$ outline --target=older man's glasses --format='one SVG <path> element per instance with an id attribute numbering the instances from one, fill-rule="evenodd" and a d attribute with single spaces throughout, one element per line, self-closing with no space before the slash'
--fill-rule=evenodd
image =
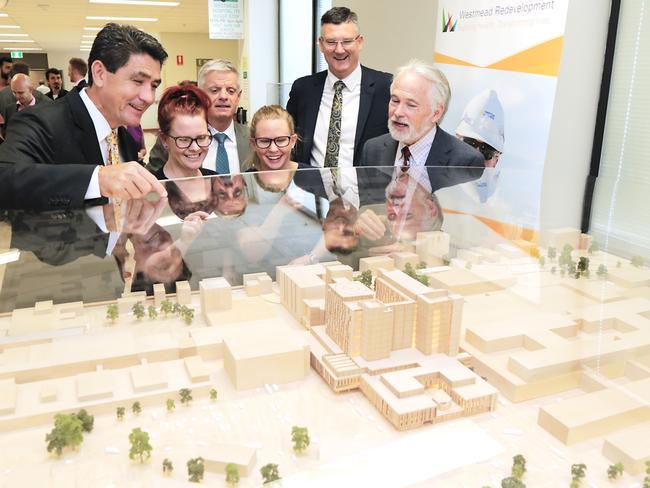
<path id="1" fill-rule="evenodd" d="M 188 148 L 195 142 L 201 148 L 205 148 L 210 146 L 213 137 L 209 134 L 204 135 L 200 135 L 194 138 L 186 136 L 174 136 L 168 135 L 168 137 L 174 140 L 176 147 L 180 149 L 184 149 Z"/>
<path id="2" fill-rule="evenodd" d="M 329 39 L 320 38 L 323 43 L 328 50 L 335 50 L 340 43 L 343 48 L 349 48 L 353 46 L 355 42 L 360 38 L 360 34 L 355 37 L 356 38 L 350 39 L 345 39 L 341 40 Z"/>
<path id="3" fill-rule="evenodd" d="M 281 136 L 274 138 L 266 138 L 262 137 L 253 139 L 257 148 L 261 149 L 265 149 L 270 147 L 271 143 L 274 143 L 278 148 L 282 148 L 286 147 L 290 144 L 291 140 L 291 136 Z"/>

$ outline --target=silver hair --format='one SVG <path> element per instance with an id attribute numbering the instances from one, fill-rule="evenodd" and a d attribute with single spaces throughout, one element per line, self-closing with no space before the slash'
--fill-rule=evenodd
<path id="1" fill-rule="evenodd" d="M 213 59 L 202 65 L 198 74 L 198 85 L 201 89 L 205 89 L 204 84 L 205 78 L 207 74 L 213 71 L 230 72 L 235 73 L 239 79 L 239 73 L 237 69 L 233 63 L 227 60 L 221 59 Z"/>
<path id="2" fill-rule="evenodd" d="M 451 91 L 448 80 L 442 71 L 436 68 L 431 64 L 418 59 L 411 59 L 408 63 L 398 68 L 393 80 L 393 85 L 398 76 L 406 72 L 411 72 L 417 74 L 431 82 L 432 86 L 429 93 L 433 109 L 440 105 L 444 106 L 441 119 L 446 113 L 451 95 Z"/>

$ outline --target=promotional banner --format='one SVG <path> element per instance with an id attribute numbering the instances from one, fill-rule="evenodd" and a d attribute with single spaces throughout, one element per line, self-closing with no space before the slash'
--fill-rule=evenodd
<path id="1" fill-rule="evenodd" d="M 452 209 L 534 230 L 539 228 L 539 212 L 541 185 L 562 50 L 568 0 L 535 1 L 473 0 L 439 0 L 435 62 L 448 78 L 452 94 L 449 108 L 440 126 L 448 132 L 462 137 L 481 151 L 486 159 L 486 168 L 480 180 L 444 190 L 444 200 L 451 202 Z"/>
<path id="2" fill-rule="evenodd" d="M 209 39 L 244 39 L 244 27 L 243 0 L 208 0 L 209 34 Z"/>

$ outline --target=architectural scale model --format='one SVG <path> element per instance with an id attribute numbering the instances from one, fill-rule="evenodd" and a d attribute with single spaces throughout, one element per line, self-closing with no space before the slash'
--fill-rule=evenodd
<path id="1" fill-rule="evenodd" d="M 598 250 L 590 238 L 573 229 L 559 229 L 540 235 L 541 248 L 512 241 L 452 250 L 449 236 L 442 232 L 419 233 L 412 248 L 384 256 L 361 258 L 358 271 L 338 262 L 277 267 L 275 284 L 267 273 L 245 274 L 242 287 L 232 287 L 225 278 L 204 279 L 193 292 L 188 282 L 177 282 L 177 294 L 169 295 L 157 284 L 151 297 L 127 289 L 116 301 L 94 304 L 40 302 L 0 318 L 0 450 L 0 486 L 66 486 L 82 478 L 87 486 L 121 485 L 125 480 L 174 486 L 192 478 L 222 486 L 236 475 L 240 486 L 258 486 L 281 471 L 283 486 L 297 486 L 301 471 L 325 479 L 337 471 L 328 464 L 386 444 L 410 438 L 407 430 L 451 432 L 472 428 L 501 445 L 482 458 L 454 465 L 465 469 L 440 468 L 421 477 L 499 487 L 517 454 L 511 478 L 539 487 L 568 485 L 580 473 L 579 480 L 606 480 L 609 475 L 642 476 L 650 456 L 650 269 Z M 61 456 L 75 462 L 65 463 L 46 453 L 44 439 L 57 414 L 75 414 L 83 409 L 95 417 L 95 429 L 75 451 L 63 449 Z M 129 432 L 145 432 L 151 449 L 129 461 Z M 309 430 L 309 448 L 292 449 L 292 425 Z M 581 256 L 590 259 L 579 279 L 559 269 L 579 264 Z M 33 469 L 13 469 L 38 450 Z M 407 265 L 428 280 L 429 286 L 403 272 Z M 138 319 L 133 310 L 138 302 L 147 313 Z M 370 272 L 371 281 L 360 282 L 360 272 Z M 525 451 L 541 442 L 550 449 Z M 189 391 L 193 401 L 183 401 L 182 391 Z M 558 475 L 548 473 L 547 466 L 557 466 Z M 193 320 L 185 320 L 187 310 L 193 310 Z M 571 466 L 590 466 L 578 473 Z M 350 469 L 365 469 L 362 461 Z M 106 313 L 116 305 L 117 316 Z"/>

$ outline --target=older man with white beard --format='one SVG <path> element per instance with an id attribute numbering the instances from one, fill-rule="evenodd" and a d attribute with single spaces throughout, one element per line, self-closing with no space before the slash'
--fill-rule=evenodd
<path id="1" fill-rule="evenodd" d="M 438 125 L 445 113 L 450 99 L 450 90 L 448 82 L 443 73 L 428 63 L 418 60 L 413 60 L 399 69 L 391 85 L 391 95 L 388 110 L 388 119 L 389 133 L 369 140 L 364 145 L 360 166 L 398 166 L 401 172 L 416 173 L 418 168 L 426 166 L 452 166 L 476 168 L 482 168 L 485 160 L 478 151 L 441 129 Z"/>

